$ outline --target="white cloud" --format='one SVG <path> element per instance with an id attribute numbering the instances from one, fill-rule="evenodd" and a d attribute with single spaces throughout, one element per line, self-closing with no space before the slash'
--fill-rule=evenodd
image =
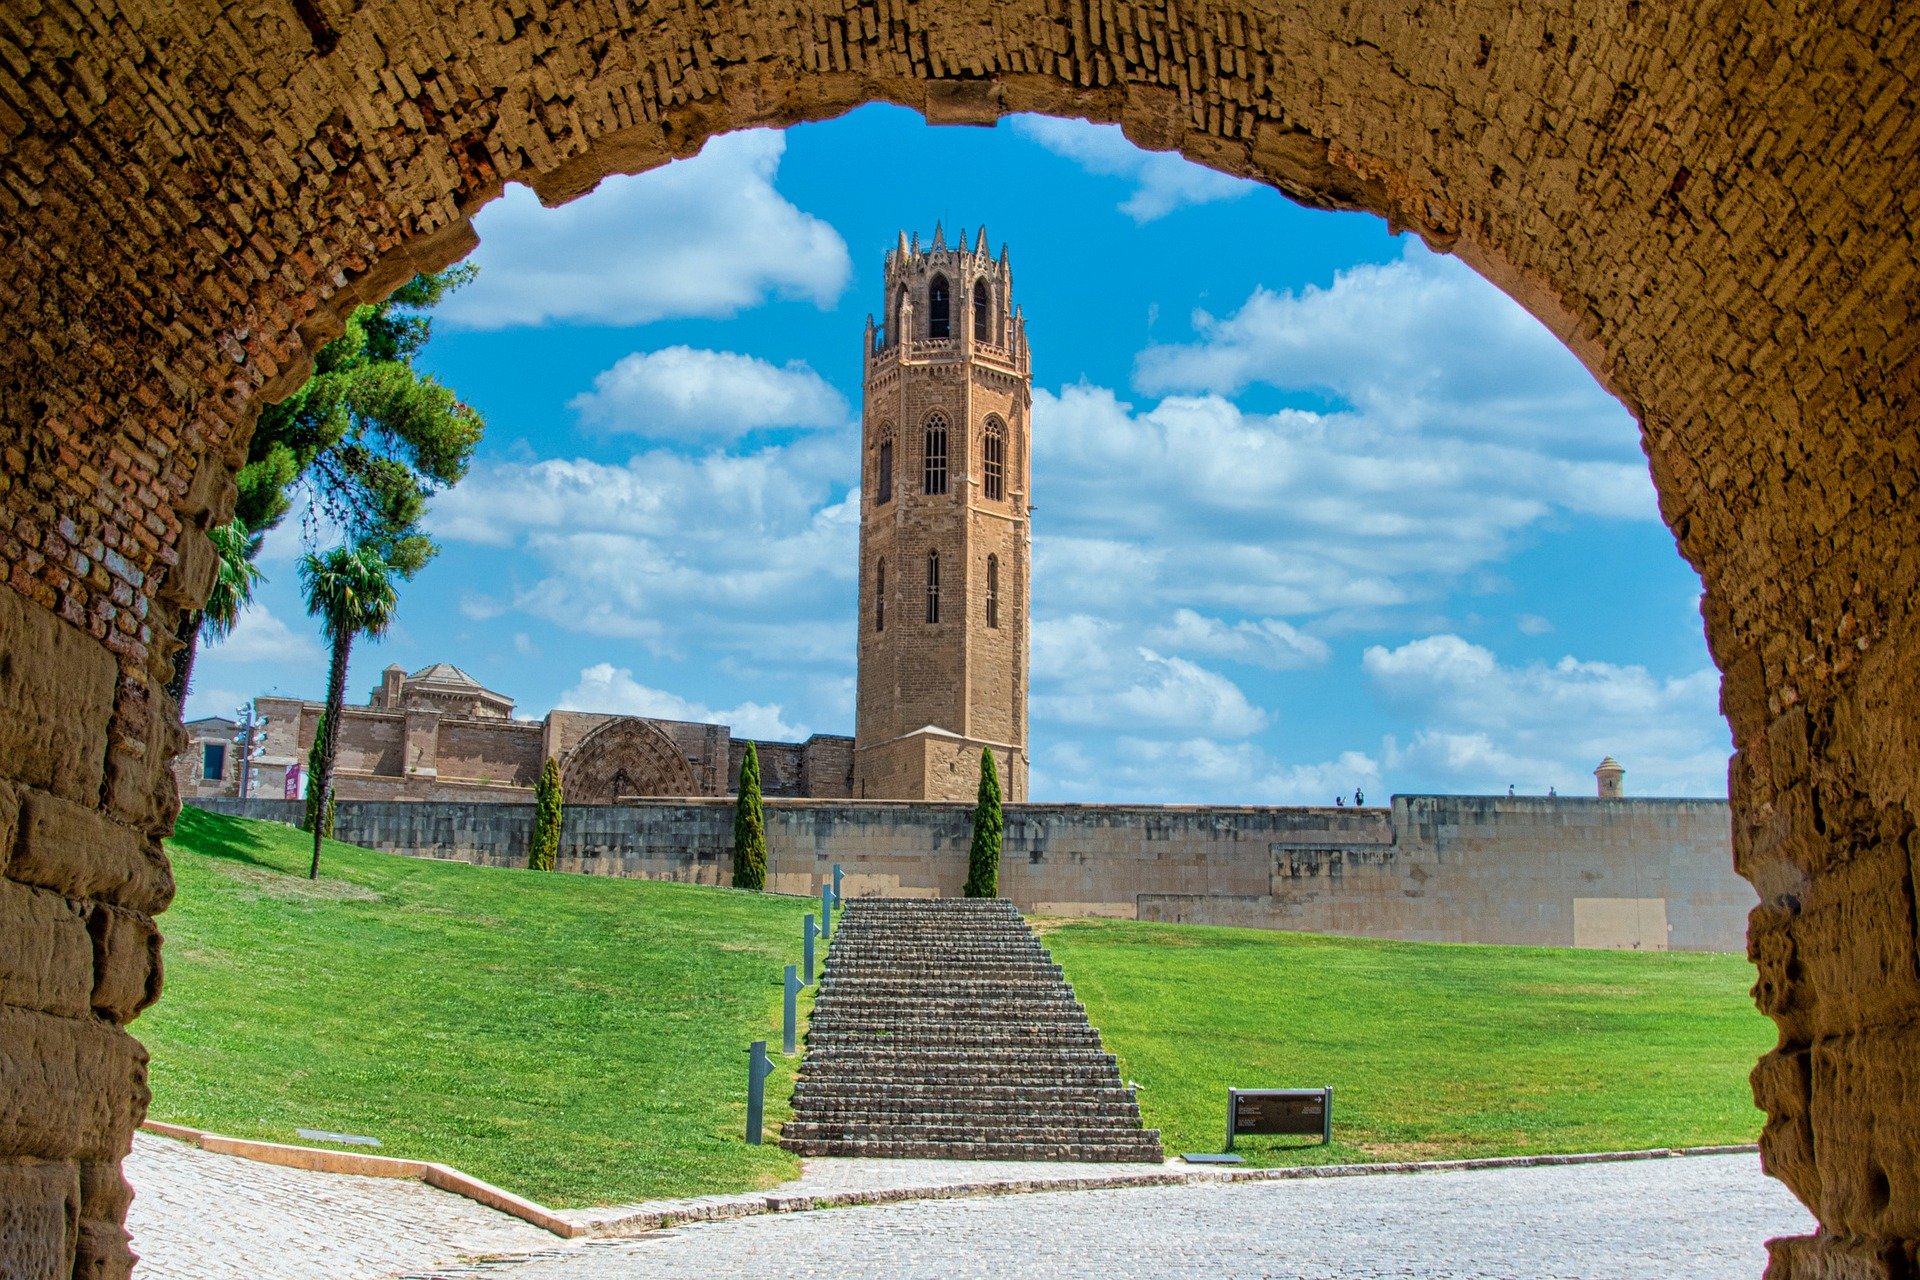
<path id="1" fill-rule="evenodd" d="M 1378 690 L 1418 728 L 1407 745 L 1389 742 L 1388 763 L 1397 771 L 1416 771 L 1458 789 L 1491 793 L 1512 784 L 1536 793 L 1555 785 L 1567 794 L 1589 794 L 1592 767 L 1607 753 L 1625 762 L 1640 794 L 1723 794 L 1730 742 L 1717 708 L 1719 677 L 1710 667 L 1676 678 L 1658 678 L 1642 667 L 1564 657 L 1557 662 L 1506 666 L 1489 650 L 1449 633 L 1421 638 L 1391 649 L 1377 645 L 1366 649 L 1361 666 Z"/>
<path id="2" fill-rule="evenodd" d="M 757 429 L 780 426 L 811 428 L 836 426 L 849 420 L 849 408 L 843 397 L 803 361 L 792 361 L 781 367 L 748 355 L 676 345 L 648 353 L 632 353 L 595 377 L 593 388 L 568 402 L 586 426 L 685 441 L 707 439 L 730 440 Z"/>
<path id="3" fill-rule="evenodd" d="M 1184 658 L 1166 656 L 1127 642 L 1118 623 L 1082 615 L 1036 621 L 1031 665 L 1035 689 L 1030 701 L 1032 719 L 1077 726 L 1128 726 L 1233 737 L 1255 733 L 1267 724 L 1266 718 L 1229 679 Z"/>
<path id="4" fill-rule="evenodd" d="M 1167 802 L 1288 805 L 1332 805 L 1337 795 L 1351 805 L 1356 788 L 1366 793 L 1366 802 L 1378 806 L 1387 800 L 1379 761 L 1360 751 L 1345 751 L 1332 760 L 1295 764 L 1279 763 L 1255 741 L 1222 742 L 1205 736 L 1165 740 L 1128 735 L 1116 740 L 1111 749 L 1100 743 L 1097 756 L 1082 743 L 1069 740 L 1041 746 L 1032 767 L 1030 790 L 1064 801 Z"/>
<path id="5" fill-rule="evenodd" d="M 698 155 L 637 176 L 611 176 L 595 192 L 558 209 L 544 209 L 530 190 L 515 185 L 474 219 L 481 242 L 472 259 L 482 270 L 473 284 L 449 296 L 434 313 L 450 324 L 485 330 L 557 321 L 632 326 L 671 317 L 729 316 L 773 297 L 807 299 L 824 308 L 840 296 L 851 273 L 847 246 L 833 227 L 791 205 L 773 186 L 786 141 L 779 131 L 752 130 L 712 138 Z"/>
<path id="6" fill-rule="evenodd" d="M 855 453 L 841 432 L 822 432 L 739 456 L 716 453 L 691 457 L 662 450 L 639 453 L 621 465 L 576 458 L 484 465 L 436 502 L 429 529 L 440 538 L 520 550 L 535 562 L 529 584 L 513 596 L 513 606 L 569 631 L 638 641 L 659 657 L 698 653 L 715 663 L 778 652 L 787 673 L 802 665 L 845 671 L 853 666 L 852 603 L 857 562 L 858 490 L 842 490 Z"/>
<path id="7" fill-rule="evenodd" d="M 1176 153 L 1143 151 L 1127 139 L 1118 125 L 1094 124 L 1084 120 L 1022 115 L 1011 118 L 1013 131 L 1051 152 L 1074 162 L 1090 174 L 1120 178 L 1134 184 L 1136 190 L 1118 207 L 1136 223 L 1151 222 L 1182 207 L 1238 198 L 1256 189 L 1257 183 L 1229 176 L 1188 161 Z"/>
<path id="8" fill-rule="evenodd" d="M 1652 515 L 1652 495 L 1632 418 L 1542 324 L 1455 258 L 1434 255 L 1412 240 L 1398 261 L 1353 266 L 1339 272 L 1330 286 L 1280 293 L 1258 288 L 1236 314 L 1222 318 L 1196 313 L 1197 342 L 1149 347 L 1136 361 L 1135 387 L 1150 394 L 1206 392 L 1230 395 L 1253 383 L 1331 395 L 1410 450 L 1434 435 L 1550 448 L 1556 456 L 1632 460 L 1640 483 L 1607 485 L 1578 509 L 1643 519 Z"/>
<path id="9" fill-rule="evenodd" d="M 735 737 L 767 741 L 798 741 L 809 735 L 806 727 L 786 723 L 781 705 L 744 701 L 733 708 L 716 710 L 665 691 L 648 687 L 635 680 L 631 670 L 603 662 L 581 670 L 579 681 L 559 698 L 558 709 L 623 714 L 670 720 L 727 724 Z"/>
<path id="10" fill-rule="evenodd" d="M 1331 655 L 1327 643 L 1275 618 L 1246 619 L 1232 624 L 1181 607 L 1169 622 L 1149 633 L 1149 638 L 1155 643 L 1171 649 L 1245 662 L 1270 669 L 1287 669 L 1321 665 Z"/>
<path id="11" fill-rule="evenodd" d="M 1589 511 L 1597 496 L 1618 490 L 1647 491 L 1646 515 L 1654 515 L 1644 463 L 1564 459 L 1513 444 L 1465 441 L 1437 433 L 1411 444 L 1364 415 L 1283 410 L 1270 415 L 1250 414 L 1218 395 L 1168 397 L 1144 412 L 1122 402 L 1108 389 L 1082 385 L 1034 393 L 1035 485 L 1042 512 L 1035 539 L 1035 593 L 1044 611 L 1124 612 L 1141 623 L 1179 608 L 1279 620 L 1395 609 L 1444 593 L 1464 574 L 1509 555 L 1517 536 L 1559 511 Z"/>
<path id="12" fill-rule="evenodd" d="M 202 637 L 201 653 L 217 652 L 222 661 L 237 663 L 272 662 L 290 665 L 307 664 L 324 661 L 325 654 L 312 635 L 295 632 L 270 612 L 262 602 L 254 601 L 242 610 L 231 633 L 222 640 L 212 641 Z"/>
<path id="13" fill-rule="evenodd" d="M 238 719 L 238 713 L 251 696 L 226 688 L 201 688 L 197 686 L 190 689 L 182 715 L 183 722 L 212 717 L 223 717 L 231 720 Z"/>
<path id="14" fill-rule="evenodd" d="M 1515 621 L 1516 628 L 1523 634 L 1530 636 L 1539 636 L 1552 633 L 1555 629 L 1551 621 L 1538 614 L 1523 613 L 1516 616 Z"/>

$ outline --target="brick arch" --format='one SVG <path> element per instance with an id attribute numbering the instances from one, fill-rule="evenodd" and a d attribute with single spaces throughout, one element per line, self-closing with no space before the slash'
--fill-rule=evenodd
<path id="1" fill-rule="evenodd" d="M 655 725 L 640 719 L 622 716 L 593 729 L 561 759 L 563 793 L 568 804 L 609 804 L 624 796 L 693 796 L 701 793 L 688 760 L 667 735 Z"/>
<path id="2" fill-rule="evenodd" d="M 870 100 L 907 104 L 938 122 L 980 123 L 1020 110 L 1119 122 L 1135 141 L 1271 184 L 1310 205 L 1372 211 L 1465 259 L 1545 321 L 1638 416 L 1666 522 L 1706 585 L 1703 610 L 1738 751 L 1730 770 L 1737 864 L 1761 892 L 1751 931 L 1759 1001 L 1782 1037 L 1755 1074 L 1769 1163 L 1817 1212 L 1830 1236 L 1777 1249 L 1780 1276 L 1872 1269 L 1920 1243 L 1920 984 L 1908 849 L 1920 843 L 1920 668 L 1916 325 L 1920 287 L 1910 245 L 1920 125 L 1910 103 L 1915 11 L 1888 5 L 1845 20 L 1768 10 L 1540 0 L 1498 5 L 1084 5 L 1068 0 L 896 9 L 849 0 L 639 11 L 561 2 L 527 15 L 268 0 L 239 19 L 207 0 L 135 0 L 114 10 L 52 5 L 7 17 L 0 79 L 0 405 L 0 836 L 25 831 L 3 873 L 17 886 L 117 909 L 82 959 L 97 975 L 90 997 L 7 978 L 7 1038 L 46 1067 L 41 1100 L 0 1133 L 0 1182 L 56 1235 L 52 1253 L 109 1276 L 127 1266 L 116 1158 L 146 1100 L 139 1048 L 123 1027 L 158 987 L 147 945 L 172 888 L 158 844 L 176 806 L 167 761 L 183 740 L 164 687 L 177 615 L 205 597 L 212 562 L 201 530 L 231 507 L 231 472 L 257 407 L 294 388 L 347 309 L 470 247 L 469 218 L 511 178 L 559 204 L 602 178 L 689 154 L 718 130 L 825 118 Z"/>

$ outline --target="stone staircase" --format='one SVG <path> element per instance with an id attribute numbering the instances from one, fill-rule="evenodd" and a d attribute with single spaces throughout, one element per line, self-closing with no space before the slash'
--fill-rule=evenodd
<path id="1" fill-rule="evenodd" d="M 1056 965 L 1009 901 L 1001 900 L 860 898 L 849 900 L 833 936 L 793 1097 L 794 1118 L 784 1126 L 781 1145 L 801 1155 L 1010 1160 L 1161 1162 L 1158 1131 L 1143 1130 L 1136 1101 Z"/>

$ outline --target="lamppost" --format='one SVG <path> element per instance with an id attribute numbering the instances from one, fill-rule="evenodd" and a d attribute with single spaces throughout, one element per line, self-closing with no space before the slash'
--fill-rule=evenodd
<path id="1" fill-rule="evenodd" d="M 233 740 L 240 747 L 241 761 L 238 791 L 238 797 L 243 800 L 250 798 L 251 768 L 257 752 L 260 748 L 257 739 L 260 733 L 269 722 L 269 717 L 256 716 L 254 703 L 250 701 L 236 713 L 242 717 L 240 731 Z"/>

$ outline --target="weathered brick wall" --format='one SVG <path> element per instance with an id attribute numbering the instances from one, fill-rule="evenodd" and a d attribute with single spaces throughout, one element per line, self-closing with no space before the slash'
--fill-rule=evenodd
<path id="1" fill-rule="evenodd" d="M 1706 585 L 1704 612 L 1738 754 L 1731 769 L 1736 862 L 1761 893 L 1751 935 L 1760 1002 L 1782 1034 L 1756 1075 L 1768 1165 L 1814 1208 L 1829 1235 L 1776 1246 L 1778 1275 L 1899 1275 L 1920 1239 L 1920 977 L 1911 864 L 1920 760 L 1917 382 L 1920 294 L 1911 229 L 1920 222 L 1920 14 L 1892 4 L 1823 9 L 1461 0 L 1445 5 L 1137 5 L 1059 0 L 907 7 L 849 0 L 633 9 L 575 3 L 350 6 L 80 0 L 0 8 L 0 569 L 0 782 L 9 906 L 0 909 L 0 1178 L 23 1226 L 0 1239 L 2 1269 L 25 1275 L 125 1273 L 119 1158 L 144 1099 L 141 1053 L 122 1027 L 154 985 L 135 976 L 167 892 L 158 839 L 172 821 L 178 713 L 162 695 L 178 613 L 205 598 L 212 562 L 202 530 L 231 510 L 231 475 L 258 404 L 294 389 L 346 308 L 465 252 L 472 213 L 512 177 L 559 203 L 611 172 L 647 169 L 726 128 L 827 117 L 866 100 L 905 102 L 952 123 L 1032 109 L 1122 123 L 1136 141 L 1266 181 L 1316 206 L 1369 209 L 1460 255 L 1541 317 L 1638 416 L 1666 520 Z M 23 885 L 108 928 L 38 927 Z"/>

